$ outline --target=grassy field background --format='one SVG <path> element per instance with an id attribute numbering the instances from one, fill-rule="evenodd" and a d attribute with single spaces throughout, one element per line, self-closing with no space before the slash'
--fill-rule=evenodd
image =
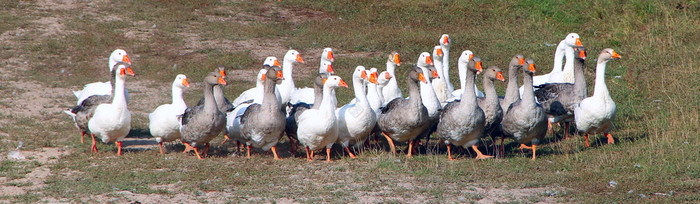
<path id="1" fill-rule="evenodd" d="M 24 1 L 0 0 L 0 193 L 0 202 L 222 202 L 233 201 L 262 202 L 572 202 L 636 202 L 690 203 L 700 201 L 699 146 L 700 62 L 700 4 L 696 1 L 534 1 L 302 1 L 298 0 L 266 1 Z M 201 78 L 220 64 L 230 69 L 225 92 L 230 100 L 254 85 L 253 78 L 265 56 L 282 57 L 289 48 L 299 50 L 307 63 L 295 65 L 294 77 L 298 87 L 311 86 L 311 75 L 317 68 L 321 51 L 325 47 L 333 47 L 336 60 L 333 65 L 339 76 L 348 78 L 356 65 L 382 69 L 388 53 L 398 51 L 403 62 L 397 73 L 400 81 L 421 52 L 431 52 L 441 34 L 448 33 L 452 39 L 450 66 L 456 71 L 457 56 L 467 48 L 482 58 L 485 66 L 494 65 L 505 68 L 510 57 L 518 53 L 535 60 L 539 73 L 548 73 L 552 68 L 553 46 L 570 32 L 578 33 L 589 52 L 586 75 L 592 92 L 595 59 L 602 48 L 614 48 L 623 57 L 608 64 L 606 81 L 618 108 L 614 131 L 615 144 L 607 145 L 602 135 L 593 136 L 591 148 L 585 147 L 582 136 L 562 141 L 559 127 L 538 149 L 538 160 L 530 161 L 528 153 L 521 153 L 513 141 L 509 141 L 507 158 L 475 161 L 467 151 L 462 151 L 457 161 L 447 161 L 443 146 L 437 153 L 422 148 L 420 155 L 410 159 L 373 149 L 360 153 L 358 159 L 350 159 L 334 150 L 334 163 L 305 162 L 301 154 L 291 155 L 286 141 L 279 145 L 284 161 L 273 161 L 271 153 L 256 151 L 252 159 L 239 158 L 232 143 L 220 145 L 221 138 L 214 139 L 213 156 L 204 160 L 182 153 L 183 145 L 169 145 L 169 154 L 160 155 L 149 135 L 147 113 L 170 100 L 169 84 L 177 73 L 187 74 L 194 86 L 184 94 L 189 105 L 201 98 Z M 76 104 L 71 90 L 77 90 L 87 83 L 107 80 L 106 58 L 114 48 L 123 48 L 129 53 L 137 76 L 126 80 L 131 93 L 132 130 L 129 137 L 135 138 L 123 156 L 117 157 L 114 144 L 98 144 L 99 153 L 89 153 L 89 142 L 81 145 L 78 131 L 62 110 Z M 342 89 L 338 91 L 339 105 L 352 100 L 352 89 Z M 5 157 L 21 143 L 24 160 L 12 160 Z M 505 83 L 496 83 L 498 93 L 504 94 Z M 453 84 L 459 85 L 455 71 L 451 71 Z"/>

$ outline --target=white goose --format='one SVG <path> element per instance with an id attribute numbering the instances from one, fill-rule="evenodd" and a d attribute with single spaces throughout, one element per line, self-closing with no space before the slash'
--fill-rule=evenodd
<path id="1" fill-rule="evenodd" d="M 424 76 L 429 76 L 425 82 L 420 82 L 419 85 L 420 93 L 423 105 L 425 106 L 428 112 L 428 127 L 416 139 L 420 140 L 425 137 L 426 139 L 426 146 L 429 141 L 429 137 L 433 130 L 435 125 L 439 122 L 440 110 L 443 108 L 434 90 L 430 79 L 438 79 L 439 75 L 436 70 L 432 68 L 433 62 L 431 57 L 429 53 L 423 52 L 419 57 L 416 66 L 420 68 Z"/>
<path id="2" fill-rule="evenodd" d="M 263 97 L 264 96 L 263 91 L 263 81 L 266 69 L 261 69 L 258 73 L 256 80 L 256 86 L 245 91 L 238 96 L 232 103 L 235 107 L 239 106 L 244 103 L 262 103 Z M 263 63 L 263 65 L 271 66 L 275 66 L 279 67 L 280 65 L 276 57 L 271 56 L 267 57 Z M 275 94 L 278 100 L 281 101 L 281 93 L 278 88 L 275 88 Z"/>
<path id="3" fill-rule="evenodd" d="M 432 85 L 435 93 L 442 106 L 444 106 L 452 91 L 450 91 L 448 86 L 445 80 L 445 75 L 443 69 L 443 58 L 444 54 L 440 45 L 434 47 L 432 55 L 433 62 L 434 66 L 437 71 L 438 77 L 432 80 Z"/>
<path id="4" fill-rule="evenodd" d="M 349 146 L 351 144 L 361 145 L 367 138 L 375 126 L 377 119 L 375 113 L 370 105 L 365 92 L 365 83 L 369 82 L 376 85 L 376 78 L 372 79 L 368 78 L 366 70 L 364 66 L 357 66 L 352 76 L 354 93 L 356 102 L 345 105 L 336 110 L 336 118 L 338 129 L 338 138 L 336 142 L 340 144 L 350 156 L 351 158 L 355 158 L 355 155 L 350 151 Z"/>
<path id="5" fill-rule="evenodd" d="M 118 65 L 116 69 L 118 74 L 116 74 L 114 91 L 112 99 L 112 103 L 102 104 L 98 105 L 95 109 L 94 114 L 88 122 L 88 127 L 91 133 L 93 141 L 92 148 L 92 152 L 97 152 L 95 136 L 100 137 L 103 143 L 116 142 L 118 149 L 118 155 L 122 155 L 122 144 L 121 140 L 127 136 L 131 128 L 131 116 L 127 106 L 125 95 L 124 96 L 126 74 L 134 76 L 134 74 L 130 67 L 126 67 L 125 65 Z"/>
<path id="6" fill-rule="evenodd" d="M 462 89 L 466 86 L 466 77 L 467 70 L 466 66 L 462 67 L 458 66 L 458 72 L 460 83 L 460 89 L 452 91 L 452 92 L 449 98 L 448 97 L 448 102 L 449 102 L 457 100 L 461 100 L 462 96 L 464 92 Z M 475 92 L 475 96 L 480 97 L 485 97 L 483 93 L 477 88 L 475 83 L 474 88 Z M 473 58 L 473 52 L 469 50 L 464 50 L 466 51 L 463 51 L 462 55 L 467 55 L 467 56 L 471 55 Z"/>
<path id="7" fill-rule="evenodd" d="M 326 161 L 330 162 L 330 151 L 332 146 L 337 139 L 338 135 L 338 128 L 335 115 L 335 108 L 337 104 L 337 99 L 335 93 L 335 88 L 340 87 L 347 87 L 347 85 L 339 76 L 331 76 L 326 79 L 323 88 L 323 97 L 319 109 L 310 109 L 303 112 L 297 120 L 298 125 L 297 134 L 300 143 L 306 147 L 307 155 L 307 159 L 312 162 L 313 158 L 313 152 L 321 149 L 325 147 L 327 155 Z"/>
<path id="8" fill-rule="evenodd" d="M 584 134 L 586 142 L 586 146 L 589 146 L 588 138 L 588 134 L 604 133 L 608 140 L 608 144 L 613 144 L 614 140 L 612 136 L 609 132 L 613 125 L 613 121 L 616 114 L 616 105 L 611 97 L 605 82 L 605 70 L 608 61 L 621 58 L 621 56 L 612 49 L 606 48 L 601 53 L 598 58 L 596 68 L 596 75 L 593 95 L 581 101 L 574 109 L 574 121 L 575 119 L 577 129 Z"/>
<path id="9" fill-rule="evenodd" d="M 148 114 L 149 120 L 149 129 L 150 133 L 156 140 L 159 144 L 161 154 L 164 154 L 162 142 L 170 142 L 180 138 L 178 115 L 182 115 L 187 107 L 182 95 L 184 89 L 189 86 L 186 75 L 178 74 L 172 84 L 172 100 L 171 104 L 164 104 L 157 107 L 153 112 Z"/>
<path id="10" fill-rule="evenodd" d="M 111 95 L 113 91 L 112 90 L 112 82 L 96 82 L 85 85 L 82 90 L 78 91 L 73 91 L 74 95 L 78 98 L 77 105 L 81 105 L 82 101 L 93 95 Z M 125 50 L 119 49 L 115 49 L 111 54 L 108 61 L 109 63 L 109 69 L 111 73 L 115 65 L 119 62 L 124 62 L 130 65 L 131 62 Z M 128 93 L 129 92 L 125 93 L 128 102 Z"/>
<path id="11" fill-rule="evenodd" d="M 293 104 L 302 103 L 306 103 L 310 104 L 314 102 L 314 89 L 312 88 L 306 87 L 304 88 L 298 89 L 291 95 L 289 103 Z M 322 60 L 321 65 L 319 69 L 319 74 L 323 74 L 327 76 L 329 76 L 334 73 L 332 66 L 330 62 L 331 61 L 326 61 Z"/>
<path id="12" fill-rule="evenodd" d="M 450 39 L 448 34 L 443 34 L 440 39 L 439 43 L 441 47 L 442 55 L 442 66 L 441 68 L 443 71 L 442 75 L 439 77 L 443 78 L 443 76 L 447 86 L 447 91 L 452 92 L 455 90 L 453 85 L 450 80 L 449 73 L 449 56 L 451 43 L 451 39 Z M 437 58 L 435 58 L 435 61 L 437 61 Z"/>
<path id="13" fill-rule="evenodd" d="M 382 93 L 384 100 L 385 104 L 396 98 L 403 98 L 402 93 L 399 87 L 395 77 L 390 79 L 387 85 L 383 88 Z M 400 61 L 399 54 L 395 51 L 390 54 L 386 63 L 387 72 L 389 72 L 391 76 L 396 76 L 395 73 L 396 66 L 400 66 Z"/>
<path id="14" fill-rule="evenodd" d="M 378 114 L 379 109 L 383 104 L 384 103 L 383 98 L 381 91 L 379 87 L 379 76 L 377 72 L 377 68 L 369 68 L 371 69 L 365 71 L 367 76 L 368 76 L 370 82 L 375 81 L 378 83 L 367 83 L 367 99 L 372 109 L 377 117 L 378 119 Z M 386 79 L 382 81 L 389 82 Z M 355 100 L 357 99 L 352 99 Z"/>
<path id="15" fill-rule="evenodd" d="M 289 50 L 285 55 L 283 59 L 282 66 L 284 78 L 280 84 L 276 86 L 279 91 L 280 99 L 280 104 L 286 105 L 290 100 L 291 96 L 296 89 L 294 81 L 292 76 L 293 74 L 293 67 L 295 63 L 305 63 L 298 51 L 294 50 Z"/>
<path id="16" fill-rule="evenodd" d="M 556 50 L 555 50 L 553 67 L 551 72 L 547 74 L 535 76 L 533 78 L 533 86 L 538 86 L 547 83 L 573 83 L 574 79 L 573 74 L 573 68 L 574 52 L 573 47 L 579 46 L 577 47 L 583 46 L 580 39 L 579 35 L 575 33 L 569 33 L 557 46 Z M 519 89 L 520 97 L 524 92 L 524 88 L 522 85 Z M 565 56 L 566 60 L 564 65 L 564 69 L 562 69 L 563 59 Z"/>

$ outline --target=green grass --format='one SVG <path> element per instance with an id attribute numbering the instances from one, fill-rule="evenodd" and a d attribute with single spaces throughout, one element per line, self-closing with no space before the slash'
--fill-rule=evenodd
<path id="1" fill-rule="evenodd" d="M 91 196 L 121 191 L 171 196 L 185 194 L 201 201 L 209 201 L 201 196 L 209 192 L 223 192 L 232 199 L 254 202 L 275 202 L 281 197 L 300 202 L 363 202 L 362 197 L 377 197 L 379 202 L 406 202 L 421 198 L 423 202 L 476 202 L 488 196 L 474 189 L 517 189 L 544 188 L 551 191 L 518 198 L 504 194 L 506 202 L 573 202 L 580 203 L 641 202 L 684 203 L 700 201 L 697 190 L 700 186 L 698 140 L 700 78 L 697 59 L 700 52 L 700 4 L 696 1 L 463 1 L 313 1 L 285 0 L 252 2 L 186 1 L 127 1 L 109 7 L 106 2 L 97 2 L 85 12 L 58 9 L 40 10 L 37 2 L 1 1 L 0 32 L 13 45 L 0 44 L 1 66 L 15 65 L 5 61 L 12 58 L 25 60 L 29 69 L 18 71 L 21 76 L 2 76 L 8 83 L 0 82 L 0 97 L 9 98 L 29 90 L 13 87 L 9 82 L 30 81 L 46 87 L 74 89 L 92 81 L 105 81 L 106 58 L 114 48 L 125 48 L 134 63 L 135 81 L 148 81 L 146 88 L 168 85 L 177 73 L 187 74 L 191 82 L 198 82 L 218 65 L 226 65 L 235 74 L 256 73 L 260 66 L 259 50 L 234 46 L 235 42 L 253 42 L 266 46 L 268 41 L 281 42 L 281 47 L 299 50 L 307 62 L 294 68 L 308 73 L 317 69 L 318 50 L 332 46 L 336 55 L 334 70 L 349 83 L 352 69 L 358 65 L 384 69 L 387 54 L 394 50 L 400 53 L 403 65 L 397 69 L 400 83 L 421 52 L 430 52 L 441 34 L 448 33 L 452 39 L 450 66 L 456 70 L 457 56 L 468 48 L 484 60 L 484 66 L 495 65 L 505 69 L 511 56 L 519 53 L 535 60 L 539 73 L 548 73 L 552 66 L 553 45 L 569 32 L 578 32 L 589 52 L 586 74 L 590 91 L 593 85 L 595 59 L 602 48 L 611 47 L 623 56 L 607 64 L 606 81 L 618 109 L 613 135 L 617 144 L 607 145 L 601 135 L 592 136 L 592 147 L 586 148 L 581 137 L 564 140 L 550 134 L 538 150 L 538 159 L 531 162 L 529 153 L 521 153 L 511 140 L 507 146 L 508 158 L 475 162 L 467 151 L 458 152 L 458 161 L 447 161 L 443 146 L 438 155 L 421 154 L 411 159 L 392 155 L 382 150 L 365 151 L 355 160 L 342 156 L 340 149 L 334 149 L 334 163 L 307 162 L 299 157 L 291 158 L 286 140 L 280 146 L 284 161 L 273 161 L 270 154 L 257 151 L 251 160 L 231 155 L 236 150 L 231 144 L 219 145 L 221 138 L 214 140 L 214 156 L 200 161 L 189 155 L 177 153 L 183 145 L 172 145 L 168 155 L 159 155 L 156 150 L 128 152 L 122 157 L 115 157 L 116 146 L 98 143 L 99 154 L 88 152 L 89 144 L 80 144 L 77 131 L 63 113 L 42 111 L 41 119 L 0 112 L 0 152 L 10 152 L 23 140 L 25 150 L 65 146 L 74 151 L 53 164 L 3 160 L 0 166 L 0 177 L 8 178 L 5 186 L 26 187 L 26 182 L 17 182 L 39 165 L 50 166 L 52 174 L 45 181 L 46 187 L 18 196 L 0 198 L 18 202 L 36 202 L 46 197 L 75 202 Z M 44 37 L 34 20 L 56 16 L 64 32 Z M 231 100 L 254 84 L 239 77 L 230 77 L 225 92 Z M 131 136 L 147 136 L 147 117 L 134 114 Z M 75 102 L 71 97 L 53 97 L 49 107 L 69 107 Z M 352 89 L 338 89 L 339 105 L 353 99 Z M 202 95 L 197 88 L 184 93 L 188 104 L 194 104 Z M 311 76 L 295 73 L 297 87 L 311 86 Z M 498 93 L 504 93 L 506 83 L 496 83 Z M 0 100 L 0 107 L 11 108 L 12 103 Z M 451 83 L 459 85 L 455 70 Z M 137 107 L 136 110 L 151 110 L 155 107 Z M 674 192 L 670 197 L 653 194 Z M 619 184 L 609 187 L 610 180 Z M 12 37 L 20 27 L 20 35 Z"/>

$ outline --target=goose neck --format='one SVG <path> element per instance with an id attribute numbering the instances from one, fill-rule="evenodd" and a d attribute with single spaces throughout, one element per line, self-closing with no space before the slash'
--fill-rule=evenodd
<path id="1" fill-rule="evenodd" d="M 585 61 L 586 60 L 578 58 L 573 62 L 575 62 L 574 71 L 574 91 L 575 95 L 581 99 L 585 98 L 587 94 L 587 84 L 586 82 L 584 73 Z"/>
<path id="2" fill-rule="evenodd" d="M 596 97 L 602 97 L 609 96 L 609 92 L 606 85 L 605 80 L 605 73 L 607 62 L 608 61 L 602 61 L 601 63 L 600 59 L 596 67 L 596 75 L 594 87 L 594 91 L 593 96 Z"/>
<path id="3" fill-rule="evenodd" d="M 204 90 L 203 89 L 204 97 L 204 109 L 208 111 L 214 112 L 217 110 L 217 106 L 213 92 L 215 85 L 209 84 L 210 83 L 205 83 Z"/>
<path id="4" fill-rule="evenodd" d="M 475 86 L 475 82 L 474 84 L 475 77 L 475 73 L 471 71 L 467 71 L 465 74 L 465 79 L 466 77 L 465 83 L 465 87 L 461 88 L 463 92 L 461 100 L 460 105 L 471 105 L 476 103 L 476 97 L 474 88 L 470 88 Z"/>
<path id="5" fill-rule="evenodd" d="M 213 94 L 216 105 L 223 105 L 225 102 L 225 96 L 222 88 L 223 86 L 224 85 L 216 84 L 218 85 L 214 85 L 212 89 L 213 89 Z"/>
<path id="6" fill-rule="evenodd" d="M 534 94 L 534 89 L 532 88 L 526 88 L 528 87 L 532 87 L 533 85 L 533 77 L 531 73 L 524 73 L 523 86 L 526 87 L 523 91 L 522 99 L 523 103 L 531 105 L 535 106 L 534 105 L 536 104 Z"/>
<path id="7" fill-rule="evenodd" d="M 276 81 L 275 83 L 275 81 L 271 79 L 267 79 L 264 83 L 263 92 L 263 98 L 262 105 L 264 109 L 266 108 L 272 110 L 278 110 L 280 109 L 280 105 L 275 94 Z"/>
<path id="8" fill-rule="evenodd" d="M 323 98 L 319 110 L 325 111 L 334 112 L 335 109 L 337 105 L 337 100 L 335 92 L 335 88 L 329 87 L 324 87 L 323 90 Z"/>
<path id="9" fill-rule="evenodd" d="M 563 72 L 566 74 L 564 75 L 571 74 L 574 72 L 574 58 L 575 58 L 574 54 L 574 50 L 572 47 L 568 46 L 566 46 L 564 50 L 564 56 L 565 54 L 566 61 L 564 65 Z"/>
<path id="10" fill-rule="evenodd" d="M 367 103 L 366 93 L 364 88 L 364 84 L 362 78 L 357 77 L 353 77 L 353 89 L 357 103 L 363 104 Z"/>
<path id="11" fill-rule="evenodd" d="M 185 105 L 185 102 L 182 95 L 183 93 L 183 89 L 179 87 L 173 85 L 171 93 L 172 99 L 172 104 L 175 105 L 180 106 Z"/>
<path id="12" fill-rule="evenodd" d="M 486 100 L 491 101 L 498 98 L 496 90 L 494 85 L 494 81 L 486 78 L 483 79 L 483 83 L 485 98 Z"/>
<path id="13" fill-rule="evenodd" d="M 282 67 L 283 67 L 282 71 L 283 73 L 284 79 L 281 84 L 283 86 L 295 87 L 293 79 L 293 70 L 294 62 L 288 61 L 289 60 L 284 60 L 283 63 Z"/>
<path id="14" fill-rule="evenodd" d="M 566 45 L 565 41 L 562 40 L 558 45 L 555 51 L 554 59 L 554 63 L 553 67 L 552 72 L 561 72 L 562 70 L 563 59 L 565 54 L 565 47 L 569 46 L 567 45 Z"/>
<path id="15" fill-rule="evenodd" d="M 125 79 L 117 77 L 115 79 L 115 85 L 113 89 L 113 95 L 112 104 L 117 104 L 119 108 L 126 107 L 125 88 Z"/>

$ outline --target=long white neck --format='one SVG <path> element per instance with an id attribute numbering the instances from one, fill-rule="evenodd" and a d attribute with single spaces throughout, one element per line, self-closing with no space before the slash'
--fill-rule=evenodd
<path id="1" fill-rule="evenodd" d="M 607 61 L 601 61 L 603 62 L 598 62 L 596 68 L 596 76 L 595 80 L 593 97 L 599 97 L 597 98 L 604 97 L 608 97 L 609 99 L 609 92 L 605 82 L 605 73 Z"/>
<path id="2" fill-rule="evenodd" d="M 395 75 L 396 64 L 395 64 L 392 62 L 387 62 L 386 64 L 387 70 L 393 77 L 389 80 L 389 84 L 387 85 L 394 87 L 398 87 L 398 84 Z"/>
<path id="3" fill-rule="evenodd" d="M 566 61 L 564 65 L 563 72 L 564 78 L 564 82 L 571 83 L 573 83 L 574 77 L 574 50 L 571 46 L 566 46 L 564 50 Z"/>
<path id="4" fill-rule="evenodd" d="M 125 89 L 125 79 L 116 76 L 115 81 L 115 86 L 113 90 L 114 91 L 113 95 L 112 104 L 119 109 L 126 108 L 126 100 L 124 91 Z"/>
<path id="5" fill-rule="evenodd" d="M 282 69 L 284 78 L 281 83 L 278 87 L 284 90 L 281 90 L 281 94 L 286 91 L 288 91 L 296 87 L 293 78 L 293 66 L 294 62 L 292 61 L 284 60 L 283 62 Z"/>
<path id="6" fill-rule="evenodd" d="M 357 77 L 353 77 L 353 90 L 355 95 L 356 103 L 364 105 L 369 105 L 367 101 L 367 95 L 364 88 L 364 84 L 362 78 Z"/>
<path id="7" fill-rule="evenodd" d="M 555 51 L 554 59 L 554 63 L 553 67 L 552 72 L 561 72 L 562 70 L 563 58 L 565 54 L 565 47 L 568 47 L 563 40 L 558 45 Z"/>
<path id="8" fill-rule="evenodd" d="M 434 66 L 435 67 L 439 77 L 442 79 L 444 79 L 444 75 L 445 73 L 443 67 L 442 59 L 435 58 L 437 59 L 433 60 Z"/>
<path id="9" fill-rule="evenodd" d="M 443 77 L 444 75 L 444 82 L 445 80 L 448 88 L 448 89 L 450 92 L 454 90 L 454 87 L 450 80 L 449 73 L 449 56 L 450 50 L 449 46 L 443 46 L 442 49 L 443 51 L 442 68 L 443 75 L 439 77 Z"/>
<path id="10" fill-rule="evenodd" d="M 420 92 L 421 98 L 424 105 L 428 110 L 431 116 L 432 115 L 437 114 L 437 112 L 441 105 L 440 106 L 440 101 L 437 96 L 433 88 L 432 84 L 430 80 L 426 79 L 426 83 L 420 82 L 419 81 Z M 431 76 L 429 73 L 428 69 L 424 67 L 420 67 L 423 72 L 424 76 Z"/>
<path id="11" fill-rule="evenodd" d="M 465 63 L 458 63 L 458 73 L 460 82 L 460 86 L 463 91 L 466 87 L 467 69 L 467 64 Z M 471 88 L 470 86 L 469 88 Z"/>
<path id="12" fill-rule="evenodd" d="M 377 109 L 381 106 L 382 106 L 383 101 L 382 100 L 384 96 L 382 96 L 382 91 L 380 90 L 378 85 L 373 83 L 367 83 L 367 102 L 368 100 L 370 106 L 372 106 L 372 109 Z"/>
<path id="13" fill-rule="evenodd" d="M 335 92 L 335 89 L 331 87 L 325 87 L 324 85 L 323 92 L 323 98 L 319 110 L 324 111 L 330 112 L 332 115 L 335 111 L 335 109 L 337 105 L 337 100 Z"/>
<path id="14" fill-rule="evenodd" d="M 182 95 L 183 94 L 183 90 L 182 88 L 175 85 L 174 86 L 173 84 L 171 93 L 172 99 L 172 105 L 181 107 L 182 106 L 186 107 L 186 103 L 185 102 Z"/>

